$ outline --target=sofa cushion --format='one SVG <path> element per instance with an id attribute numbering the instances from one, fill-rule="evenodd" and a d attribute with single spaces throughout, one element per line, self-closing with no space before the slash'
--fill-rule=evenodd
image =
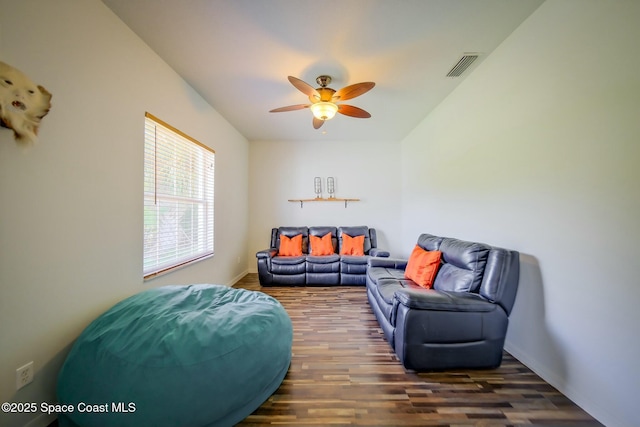
<path id="1" fill-rule="evenodd" d="M 367 270 L 367 274 L 373 283 L 378 283 L 379 280 L 384 279 L 404 279 L 404 270 L 399 269 L 391 267 L 369 267 Z"/>
<path id="2" fill-rule="evenodd" d="M 338 232 L 337 227 L 331 226 L 312 226 L 308 228 L 309 237 L 310 236 L 322 237 L 329 233 L 331 234 L 331 241 L 333 250 L 331 251 L 334 253 L 338 253 Z"/>
<path id="3" fill-rule="evenodd" d="M 272 259 L 272 264 L 277 265 L 293 265 L 304 264 L 306 260 L 306 256 L 302 255 L 304 256 L 291 257 L 293 256 L 274 256 Z"/>
<path id="4" fill-rule="evenodd" d="M 367 255 L 372 247 L 376 247 L 377 245 L 372 236 L 375 236 L 375 229 L 370 229 L 366 226 L 344 226 L 338 228 L 338 232 L 339 252 L 342 252 L 342 247 L 344 243 L 343 239 L 343 235 L 345 234 L 351 237 L 360 236 L 364 236 L 363 249 L 364 254 Z"/>
<path id="5" fill-rule="evenodd" d="M 336 254 L 331 254 L 333 255 L 318 256 L 308 255 L 306 258 L 307 264 L 326 264 L 335 263 L 339 262 L 340 258 L 340 256 Z"/>
<path id="6" fill-rule="evenodd" d="M 405 272 L 405 277 L 412 280 L 417 284 L 426 288 L 431 288 L 437 273 L 440 263 L 442 253 L 439 251 L 426 251 L 416 244 L 409 258 Z"/>
<path id="7" fill-rule="evenodd" d="M 364 235 L 356 236 L 351 236 L 347 234 L 343 233 L 342 238 L 342 243 L 340 251 L 340 255 L 364 256 L 364 241 L 365 237 Z"/>
<path id="8" fill-rule="evenodd" d="M 472 292 L 477 293 L 482 282 L 483 274 L 487 260 L 490 247 L 480 243 L 468 242 L 450 238 L 444 238 L 439 246 L 442 253 L 442 264 L 434 282 L 434 289 L 442 291 L 465 292 Z"/>
<path id="9" fill-rule="evenodd" d="M 395 296 L 397 291 L 412 290 L 419 289 L 424 290 L 424 289 L 411 280 L 402 278 L 382 278 L 378 280 L 377 285 L 369 287 L 374 298 L 377 300 L 380 310 L 386 319 L 391 325 L 395 326 L 395 308 L 398 302 Z"/>
<path id="10" fill-rule="evenodd" d="M 323 256 L 312 256 L 310 255 L 306 257 L 306 273 L 339 273 L 340 267 L 339 261 L 340 257 L 336 254 L 331 255 Z M 331 280 L 335 280 L 333 277 Z"/>
<path id="11" fill-rule="evenodd" d="M 425 310 L 460 312 L 487 312 L 496 310 L 496 306 L 477 294 L 465 292 L 453 292 L 419 289 L 421 290 L 412 289 L 407 287 L 394 294 L 395 298 L 402 304 L 408 307 Z"/>
<path id="12" fill-rule="evenodd" d="M 302 234 L 297 235 L 292 237 L 288 237 L 284 235 L 280 235 L 280 245 L 278 255 L 281 256 L 286 256 L 297 257 L 302 256 Z"/>
<path id="13" fill-rule="evenodd" d="M 310 242 L 310 254 L 314 256 L 325 256 L 334 254 L 334 247 L 332 241 L 332 236 L 330 231 L 323 236 L 319 237 L 312 234 L 309 236 Z"/>
<path id="14" fill-rule="evenodd" d="M 379 280 L 375 289 L 376 292 L 385 303 L 389 305 L 393 304 L 395 293 L 398 290 L 404 289 L 408 281 L 400 279 L 392 279 L 389 278 L 385 279 L 381 279 Z"/>
<path id="15" fill-rule="evenodd" d="M 397 290 L 404 289 L 401 280 L 391 279 L 380 279 L 377 285 L 371 288 L 372 297 L 377 300 L 377 304 L 381 314 L 391 325 L 395 326 L 395 319 L 393 315 L 394 305 L 394 295 Z"/>
<path id="16" fill-rule="evenodd" d="M 305 268 L 306 264 L 305 262 L 306 256 L 291 257 L 289 256 L 275 256 L 271 261 L 271 272 L 274 274 L 300 274 L 305 272 Z"/>
<path id="17" fill-rule="evenodd" d="M 340 259 L 341 263 L 345 264 L 358 265 L 362 265 L 366 266 L 368 262 L 369 256 L 362 256 L 344 255 L 340 255 Z"/>
<path id="18" fill-rule="evenodd" d="M 271 247 L 274 248 L 279 249 L 280 245 L 280 236 L 284 235 L 285 236 L 290 238 L 298 235 L 302 235 L 302 254 L 308 254 L 308 247 L 309 243 L 308 241 L 309 231 L 308 227 L 302 226 L 300 227 L 281 227 L 272 229 L 272 243 Z"/>

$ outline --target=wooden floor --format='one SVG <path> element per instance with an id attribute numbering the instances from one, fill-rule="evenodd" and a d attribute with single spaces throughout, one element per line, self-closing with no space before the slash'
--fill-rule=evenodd
<path id="1" fill-rule="evenodd" d="M 238 426 L 448 426 L 603 426 L 506 352 L 500 368 L 493 370 L 462 370 L 434 373 L 416 373 L 403 368 L 386 341 L 368 304 L 365 287 L 260 287 L 256 274 L 248 274 L 234 287 L 261 291 L 278 299 L 291 317 L 294 331 L 291 366 L 288 373 L 279 389 L 259 408 Z"/>

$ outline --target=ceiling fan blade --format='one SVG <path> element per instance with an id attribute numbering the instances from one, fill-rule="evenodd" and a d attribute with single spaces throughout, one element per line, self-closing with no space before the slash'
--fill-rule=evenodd
<path id="1" fill-rule="evenodd" d="M 324 124 L 324 120 L 319 119 L 314 116 L 313 121 L 313 125 L 314 129 L 318 129 Z"/>
<path id="2" fill-rule="evenodd" d="M 282 112 L 298 110 L 306 108 L 309 108 L 311 104 L 295 104 L 297 105 L 292 105 L 278 108 L 270 110 L 269 112 Z"/>
<path id="3" fill-rule="evenodd" d="M 361 95 L 369 91 L 375 86 L 375 82 L 363 82 L 344 87 L 337 91 L 333 96 L 334 101 L 340 100 L 341 101 L 351 99 Z"/>
<path id="4" fill-rule="evenodd" d="M 305 82 L 297 78 L 292 76 L 288 76 L 288 79 L 294 87 L 295 87 L 307 96 L 320 98 L 320 96 L 316 89 L 311 86 Z"/>
<path id="5" fill-rule="evenodd" d="M 338 105 L 338 112 L 344 115 L 359 118 L 369 118 L 372 116 L 368 112 L 360 108 L 354 106 L 348 105 Z"/>

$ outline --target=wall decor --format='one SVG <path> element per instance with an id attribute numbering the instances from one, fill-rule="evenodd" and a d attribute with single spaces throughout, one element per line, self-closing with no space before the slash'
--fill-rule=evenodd
<path id="1" fill-rule="evenodd" d="M 15 140 L 21 142 L 32 143 L 37 141 L 38 128 L 41 120 L 50 111 L 52 94 L 47 91 L 43 86 L 34 84 L 24 73 L 8 64 L 0 61 L 0 126 L 13 130 Z"/>
<path id="2" fill-rule="evenodd" d="M 334 177 L 327 177 L 327 191 L 329 195 L 329 198 L 335 198 L 335 182 Z"/>
<path id="3" fill-rule="evenodd" d="M 316 198 L 321 198 L 322 196 L 322 179 L 319 177 L 315 177 L 314 180 L 314 191 L 316 195 Z"/>
<path id="4" fill-rule="evenodd" d="M 327 177 L 327 191 L 330 197 L 326 198 L 322 198 L 322 179 L 319 177 L 314 177 L 314 191 L 317 196 L 313 199 L 288 199 L 289 202 L 296 202 L 300 203 L 300 207 L 302 208 L 305 202 L 344 202 L 344 207 L 346 208 L 349 202 L 356 202 L 361 200 L 358 198 L 335 198 L 335 177 Z"/>

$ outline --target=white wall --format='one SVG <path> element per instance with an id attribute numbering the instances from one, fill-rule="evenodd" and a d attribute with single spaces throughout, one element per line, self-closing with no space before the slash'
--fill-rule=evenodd
<path id="1" fill-rule="evenodd" d="M 27 149 L 15 143 L 10 130 L 0 128 L 0 402 L 54 402 L 56 375 L 72 342 L 89 322 L 114 303 L 139 291 L 166 284 L 205 283 L 230 284 L 246 272 L 248 201 L 248 142 L 122 23 L 113 13 L 97 0 L 0 0 L 0 59 L 22 70 L 53 94 L 51 113 L 42 120 L 40 143 Z M 216 150 L 216 253 L 214 258 L 147 282 L 142 281 L 143 187 L 143 128 L 146 110 Z M 50 419 L 32 414 L 16 415 L 0 414 L 0 426 L 45 426 Z M 15 391 L 15 369 L 29 361 L 35 361 L 35 381 L 19 391 Z"/>
<path id="2" fill-rule="evenodd" d="M 636 427 L 638 394 L 640 387 L 640 342 L 635 329 L 640 323 L 640 289 L 638 282 L 640 195 L 640 58 L 638 50 L 640 35 L 640 1 L 548 0 L 402 142 L 403 200 L 403 247 L 407 248 L 423 232 L 480 241 L 521 251 L 522 277 L 507 339 L 506 349 L 606 425 L 614 427 Z"/>
<path id="3" fill-rule="evenodd" d="M 281 226 L 305 226 L 324 225 L 333 226 L 366 225 L 376 229 L 379 247 L 395 253 L 399 253 L 401 176 L 398 172 L 400 164 L 400 142 L 343 142 L 327 141 L 322 143 L 301 141 L 252 141 L 250 149 L 250 167 L 249 270 L 257 272 L 255 252 L 269 247 L 271 228 Z M 349 203 L 346 209 L 342 203 L 332 202 L 305 203 L 301 209 L 299 203 L 288 202 L 289 199 L 314 198 L 314 179 L 317 175 L 322 178 L 324 197 L 328 197 L 326 190 L 326 178 L 333 175 L 336 185 L 336 197 L 361 199 L 361 201 Z"/>

